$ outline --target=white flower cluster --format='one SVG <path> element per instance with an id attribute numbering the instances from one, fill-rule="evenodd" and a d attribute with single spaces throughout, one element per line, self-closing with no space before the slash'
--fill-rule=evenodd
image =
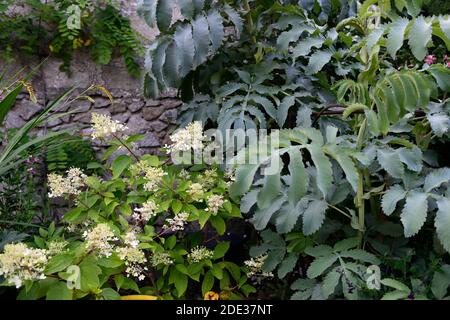
<path id="1" fill-rule="evenodd" d="M 156 190 L 161 182 L 162 178 L 168 174 L 162 168 L 158 167 L 154 167 L 149 164 L 145 161 L 141 160 L 130 167 L 131 172 L 135 175 L 143 175 L 147 182 L 144 186 L 144 190 L 151 192 Z"/>
<path id="2" fill-rule="evenodd" d="M 201 177 L 202 185 L 206 188 L 210 188 L 214 186 L 217 182 L 218 175 L 216 169 L 209 169 L 204 172 Z"/>
<path id="3" fill-rule="evenodd" d="M 111 136 L 111 135 L 115 135 L 129 129 L 124 125 L 117 120 L 113 120 L 110 116 L 96 113 L 92 113 L 92 119 L 91 117 L 92 126 L 92 130 L 91 137 L 94 139 L 105 139 Z"/>
<path id="4" fill-rule="evenodd" d="M 183 180 L 186 180 L 190 178 L 190 174 L 189 171 L 188 171 L 184 169 L 182 169 L 179 174 L 179 178 Z"/>
<path id="5" fill-rule="evenodd" d="M 65 251 L 65 249 L 68 244 L 68 242 L 66 241 L 52 241 L 48 243 L 48 255 L 50 256 L 54 256 L 59 254 Z"/>
<path id="6" fill-rule="evenodd" d="M 145 223 L 146 223 L 152 218 L 156 216 L 155 210 L 157 209 L 157 206 L 155 202 L 151 200 L 147 200 L 140 208 L 135 208 L 132 217 L 136 222 Z"/>
<path id="7" fill-rule="evenodd" d="M 197 201 L 202 200 L 202 199 L 204 195 L 203 185 L 200 183 L 191 183 L 187 191 L 187 192 L 194 201 Z"/>
<path id="8" fill-rule="evenodd" d="M 212 196 L 208 197 L 207 202 L 208 208 L 205 209 L 205 211 L 209 211 L 214 215 L 218 213 L 220 207 L 223 205 L 224 201 L 223 196 L 219 195 L 210 195 Z"/>
<path id="9" fill-rule="evenodd" d="M 135 232 L 131 231 L 126 233 L 124 237 L 124 241 L 125 247 L 121 247 L 116 249 L 116 251 L 120 259 L 125 262 L 127 277 L 133 276 L 141 281 L 145 279 L 145 274 L 143 273 L 149 269 L 145 266 L 141 265 L 147 262 L 147 260 L 143 251 L 138 248 L 139 244 L 139 240 L 138 240 Z"/>
<path id="10" fill-rule="evenodd" d="M 157 267 L 159 265 L 172 265 L 174 262 L 175 261 L 171 258 L 169 253 L 161 252 L 156 252 L 151 256 L 150 261 L 150 262 L 153 267 Z"/>
<path id="11" fill-rule="evenodd" d="M 195 263 L 195 262 L 199 262 L 203 260 L 210 259 L 213 257 L 213 251 L 206 248 L 207 247 L 201 246 L 196 246 L 198 247 L 194 247 L 188 255 L 188 259 Z"/>
<path id="12" fill-rule="evenodd" d="M 203 134 L 203 129 L 201 123 L 197 121 L 189 124 L 186 128 L 178 130 L 169 137 L 172 142 L 171 146 L 166 146 L 169 152 L 185 151 L 194 150 L 198 150 L 202 149 L 203 145 L 203 141 L 205 138 Z"/>
<path id="13" fill-rule="evenodd" d="M 257 276 L 262 277 L 273 277 L 273 273 L 271 272 L 265 272 L 263 271 L 263 267 L 264 263 L 268 256 L 267 254 L 264 254 L 246 261 L 244 261 L 244 265 L 248 267 L 249 268 L 249 272 L 247 273 L 247 277 Z"/>
<path id="14" fill-rule="evenodd" d="M 173 217 L 175 218 L 170 218 L 166 219 L 167 224 L 162 227 L 165 229 L 169 229 L 172 231 L 179 231 L 184 230 L 184 225 L 186 224 L 188 217 L 189 219 L 189 214 L 185 212 L 180 212 Z"/>
<path id="15" fill-rule="evenodd" d="M 85 244 L 87 251 L 97 253 L 101 257 L 110 257 L 114 249 L 114 245 L 109 242 L 118 241 L 118 238 L 114 234 L 110 227 L 105 223 L 101 223 L 103 224 L 99 224 L 89 231 L 85 231 L 83 234 L 83 238 L 84 238 L 86 242 Z"/>
<path id="16" fill-rule="evenodd" d="M 48 261 L 47 250 L 29 248 L 25 243 L 19 243 L 15 244 L 9 244 L 5 245 L 3 254 L 0 254 L 0 275 L 4 276 L 8 283 L 12 284 L 19 288 L 22 286 L 24 281 L 31 280 L 31 281 L 45 279 L 44 269 Z"/>
<path id="17" fill-rule="evenodd" d="M 236 179 L 235 175 L 235 171 L 233 170 L 229 170 L 225 173 L 226 185 L 229 187 L 234 183 Z"/>
<path id="18" fill-rule="evenodd" d="M 133 248 L 137 248 L 139 244 L 139 241 L 135 232 L 131 231 L 129 232 L 127 232 L 124 237 L 124 244 L 129 247 Z"/>
<path id="19" fill-rule="evenodd" d="M 52 198 L 60 197 L 66 194 L 71 195 L 77 195 L 81 193 L 80 189 L 86 186 L 85 179 L 86 181 L 87 176 L 83 173 L 81 169 L 77 168 L 71 168 L 66 171 L 68 177 L 64 177 L 58 174 L 52 173 L 48 174 L 48 183 L 50 190 L 49 197 Z"/>

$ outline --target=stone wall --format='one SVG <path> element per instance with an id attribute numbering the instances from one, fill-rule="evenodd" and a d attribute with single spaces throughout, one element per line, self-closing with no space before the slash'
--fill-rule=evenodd
<path id="1" fill-rule="evenodd" d="M 120 57 L 116 58 L 108 66 L 100 66 L 94 63 L 86 53 L 78 53 L 72 61 L 70 77 L 65 73 L 58 71 L 61 61 L 51 58 L 45 61 L 33 79 L 32 84 L 36 91 L 38 99 L 37 105 L 30 101 L 26 93 L 21 94 L 12 110 L 8 114 L 5 125 L 7 129 L 20 127 L 43 109 L 44 105 L 71 87 L 75 86 L 81 91 L 93 84 L 103 86 L 109 90 L 114 98 L 113 104 L 101 90 L 90 95 L 94 99 L 95 103 L 84 100 L 76 101 L 67 111 L 75 111 L 75 113 L 48 123 L 42 130 L 51 130 L 64 129 L 74 124 L 87 125 L 90 121 L 92 112 L 109 114 L 115 119 L 127 124 L 130 129 L 129 134 L 144 133 L 146 138 L 137 144 L 142 152 L 154 152 L 168 141 L 168 135 L 175 128 L 176 116 L 176 110 L 180 103 L 175 96 L 175 92 L 170 92 L 164 95 L 157 100 L 150 100 L 143 97 L 142 93 L 141 80 L 131 77 L 128 73 Z M 137 15 L 135 11 L 131 16 L 132 23 L 135 29 L 143 35 L 150 44 L 157 31 L 149 28 Z M 22 66 L 29 67 L 35 65 L 40 61 L 17 57 L 16 65 L 8 66 L 12 70 L 18 70 Z M 0 70 L 4 67 L 0 60 Z"/>

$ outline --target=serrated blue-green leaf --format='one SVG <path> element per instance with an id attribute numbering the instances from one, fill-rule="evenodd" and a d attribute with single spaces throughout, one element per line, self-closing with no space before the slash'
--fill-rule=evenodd
<path id="1" fill-rule="evenodd" d="M 318 51 L 311 55 L 309 61 L 309 62 L 305 70 L 306 74 L 311 75 L 315 74 L 321 70 L 331 59 L 332 55 L 331 51 L 325 50 L 327 51 Z"/>
<path id="2" fill-rule="evenodd" d="M 269 207 L 263 210 L 258 209 L 256 210 L 254 216 L 250 219 L 253 224 L 256 230 L 261 230 L 265 229 L 268 223 L 274 214 L 276 212 L 281 208 L 282 204 L 286 201 L 286 197 L 282 196 L 281 196 L 277 198 L 277 199 L 273 201 Z"/>
<path id="3" fill-rule="evenodd" d="M 414 84 L 409 77 L 405 74 L 401 74 L 400 73 L 399 78 L 403 86 L 403 88 L 405 95 L 405 107 L 407 110 L 412 112 L 415 111 L 418 104 L 419 93 Z"/>
<path id="4" fill-rule="evenodd" d="M 351 249 L 353 250 L 344 251 L 340 253 L 340 256 L 343 257 L 351 258 L 358 261 L 361 261 L 377 265 L 380 263 L 380 260 L 374 255 L 366 251 L 359 249 Z"/>
<path id="5" fill-rule="evenodd" d="M 411 148 L 403 148 L 397 149 L 400 159 L 408 168 L 409 169 L 416 172 L 420 172 L 422 170 L 423 164 L 422 165 L 423 157 L 422 152 L 418 147 L 415 147 Z"/>
<path id="6" fill-rule="evenodd" d="M 253 205 L 255 205 L 257 201 L 257 197 L 259 192 L 260 191 L 256 189 L 247 193 L 241 198 L 240 203 L 240 208 L 241 212 L 246 213 L 248 213 Z"/>
<path id="7" fill-rule="evenodd" d="M 308 37 L 298 42 L 298 44 L 293 48 L 292 52 L 292 56 L 295 58 L 302 57 L 308 55 L 313 47 L 318 48 L 322 47 L 323 44 L 325 40 L 323 37 Z"/>
<path id="8" fill-rule="evenodd" d="M 233 196 L 238 196 L 246 193 L 249 189 L 253 182 L 254 176 L 259 166 L 255 164 L 244 164 L 239 166 L 236 170 L 236 180 L 230 188 L 230 194 Z"/>
<path id="9" fill-rule="evenodd" d="M 387 26 L 382 25 L 376 29 L 371 31 L 368 36 L 366 42 L 366 44 L 368 52 L 371 52 L 372 48 L 379 42 L 385 31 L 386 27 Z"/>
<path id="10" fill-rule="evenodd" d="M 402 211 L 401 216 L 401 221 L 404 227 L 404 233 L 405 237 L 409 237 L 413 236 L 418 233 L 421 228 L 426 221 L 428 206 L 428 196 L 426 193 L 415 191 L 410 191 L 407 196 L 405 205 Z"/>
<path id="11" fill-rule="evenodd" d="M 343 170 L 345 174 L 346 179 L 350 184 L 355 192 L 357 192 L 359 176 L 355 165 L 352 159 L 346 154 L 345 154 L 343 150 L 339 150 L 336 146 L 327 147 L 327 152 L 330 156 L 336 160 Z"/>
<path id="12" fill-rule="evenodd" d="M 445 91 L 450 91 L 450 69 L 439 64 L 435 64 L 431 66 L 430 66 L 427 71 L 429 71 L 432 75 L 441 89 Z"/>
<path id="13" fill-rule="evenodd" d="M 308 278 L 313 279 L 319 276 L 334 264 L 338 258 L 336 255 L 332 254 L 333 255 L 329 255 L 317 258 L 312 262 L 307 271 L 307 274 Z"/>
<path id="14" fill-rule="evenodd" d="M 441 137 L 446 133 L 449 131 L 450 125 L 450 119 L 447 114 L 443 113 L 439 113 L 433 114 L 427 113 L 427 118 L 429 122 L 434 134 L 439 137 Z"/>
<path id="15" fill-rule="evenodd" d="M 208 21 L 206 19 L 203 15 L 198 15 L 192 24 L 193 32 L 193 37 L 195 50 L 194 65 L 196 67 L 200 65 L 206 61 L 209 53 L 209 46 L 210 42 L 209 37 Z"/>
<path id="16" fill-rule="evenodd" d="M 308 187 L 309 183 L 309 176 L 304 166 L 301 150 L 292 148 L 294 149 L 289 150 L 289 156 L 290 160 L 288 168 L 291 175 L 291 183 L 288 190 L 288 199 L 291 204 L 296 204 L 307 192 Z"/>
<path id="17" fill-rule="evenodd" d="M 292 272 L 297 262 L 298 258 L 298 254 L 292 253 L 290 253 L 281 263 L 278 269 L 278 278 L 283 279 L 288 273 Z"/>
<path id="18" fill-rule="evenodd" d="M 158 29 L 162 32 L 166 32 L 169 28 L 171 24 L 172 20 L 172 12 L 173 14 L 172 1 L 170 0 L 158 0 L 156 7 L 156 13 L 157 23 Z"/>
<path id="19" fill-rule="evenodd" d="M 444 298 L 447 294 L 448 289 L 450 285 L 450 265 L 446 264 L 439 267 L 439 269 L 435 271 L 434 275 L 432 280 L 431 289 L 435 297 L 440 300 Z M 450 207 L 447 209 L 450 210 Z"/>
<path id="20" fill-rule="evenodd" d="M 381 280 L 381 284 L 395 289 L 398 290 L 406 292 L 410 292 L 410 289 L 406 285 L 399 281 L 391 278 L 385 278 Z"/>
<path id="21" fill-rule="evenodd" d="M 180 65 L 179 55 L 177 53 L 177 47 L 174 42 L 169 45 L 166 51 L 166 55 L 164 67 L 164 73 L 165 81 L 169 87 L 178 87 L 180 83 L 179 67 Z"/>
<path id="22" fill-rule="evenodd" d="M 427 53 L 427 44 L 431 41 L 432 33 L 432 22 L 426 22 L 424 16 L 420 16 L 415 19 L 409 33 L 408 38 L 408 42 L 410 47 L 413 54 L 417 60 L 422 61 L 425 57 Z"/>
<path id="23" fill-rule="evenodd" d="M 450 198 L 443 198 L 437 201 L 438 209 L 435 220 L 435 226 L 438 237 L 441 243 L 446 250 L 450 252 Z"/>
<path id="24" fill-rule="evenodd" d="M 393 177 L 398 178 L 402 178 L 404 172 L 404 168 L 398 153 L 394 150 L 390 149 L 377 149 L 377 159 L 382 168 L 389 174 Z"/>
<path id="25" fill-rule="evenodd" d="M 319 230 L 322 225 L 325 218 L 325 213 L 328 207 L 327 202 L 320 200 L 314 200 L 310 202 L 307 208 L 303 214 L 303 233 L 306 235 L 310 235 L 314 233 Z"/>
<path id="26" fill-rule="evenodd" d="M 281 128 L 283 127 L 287 117 L 289 109 L 294 105 L 296 100 L 295 96 L 288 96 L 284 98 L 283 98 L 277 110 L 277 117 L 276 119 L 279 126 Z"/>
<path id="27" fill-rule="evenodd" d="M 156 0 L 143 0 L 141 4 L 138 9 L 138 13 L 141 18 L 143 18 L 149 27 L 153 27 L 155 25 L 156 19 L 156 6 L 158 1 Z"/>
<path id="28" fill-rule="evenodd" d="M 224 10 L 227 15 L 231 21 L 234 25 L 236 30 L 237 37 L 239 38 L 241 33 L 243 29 L 243 21 L 241 17 L 237 11 L 233 8 L 227 4 L 224 6 Z"/>
<path id="29" fill-rule="evenodd" d="M 154 98 L 158 97 L 160 93 L 158 85 L 156 79 L 152 73 L 146 73 L 144 79 L 143 87 L 145 96 L 148 97 Z"/>
<path id="30" fill-rule="evenodd" d="M 387 39 L 386 45 L 388 53 L 395 59 L 396 54 L 398 50 L 402 47 L 404 39 L 404 35 L 407 27 L 410 21 L 407 18 L 399 17 L 390 25 L 389 33 Z"/>
<path id="31" fill-rule="evenodd" d="M 191 19 L 194 17 L 195 9 L 193 2 L 193 0 L 178 0 L 178 5 L 180 9 L 181 13 L 183 17 L 190 20 Z"/>
<path id="32" fill-rule="evenodd" d="M 388 133 L 389 129 L 389 124 L 388 112 L 387 114 L 388 107 L 385 101 L 381 99 L 378 95 L 375 95 L 374 98 L 377 108 L 378 123 L 378 127 L 381 133 L 385 135 Z"/>
<path id="33" fill-rule="evenodd" d="M 163 42 L 159 44 L 157 48 L 154 52 L 153 54 L 152 65 L 152 71 L 155 76 L 157 80 L 161 91 L 166 91 L 167 87 L 165 83 L 164 70 L 164 65 L 166 58 L 166 51 L 170 43 L 167 41 L 163 41 Z"/>
<path id="34" fill-rule="evenodd" d="M 192 70 L 194 66 L 194 62 L 195 50 L 193 37 L 192 32 L 192 28 L 190 24 L 184 25 L 179 25 L 174 35 L 174 40 L 176 44 L 177 49 L 176 53 L 180 62 L 180 68 L 179 70 L 181 79 L 185 76 Z"/>
<path id="35" fill-rule="evenodd" d="M 450 179 L 450 168 L 444 167 L 446 168 L 442 168 L 436 169 L 431 172 L 426 176 L 424 184 L 424 188 L 425 192 L 429 192 L 433 189 L 439 187 L 444 183 L 449 183 Z"/>
<path id="36" fill-rule="evenodd" d="M 353 237 L 351 238 L 347 238 L 336 243 L 333 248 L 334 251 L 342 251 L 351 249 L 357 247 L 359 243 L 359 241 L 357 237 Z"/>
<path id="37" fill-rule="evenodd" d="M 442 16 L 439 16 L 438 20 L 441 28 L 447 38 L 450 39 L 450 16 L 445 16 L 447 17 Z"/>
<path id="38" fill-rule="evenodd" d="M 308 25 L 304 24 L 299 24 L 301 25 L 297 25 L 290 30 L 282 33 L 278 36 L 277 41 L 277 48 L 282 51 L 284 51 L 288 49 L 290 43 L 296 41 L 301 37 L 304 32 L 313 33 L 316 29 Z"/>
<path id="39" fill-rule="evenodd" d="M 320 257 L 330 255 L 333 251 L 333 250 L 330 246 L 326 245 L 316 245 L 318 246 L 310 247 L 309 247 L 305 249 L 305 253 L 313 257 Z"/>
<path id="40" fill-rule="evenodd" d="M 205 5 L 205 0 L 192 0 L 193 2 L 195 14 L 198 14 L 204 9 Z"/>
<path id="41" fill-rule="evenodd" d="M 378 136 L 380 133 L 379 122 L 376 113 L 372 110 L 365 110 L 365 115 L 367 119 L 368 123 L 369 130 L 373 136 Z"/>
<path id="42" fill-rule="evenodd" d="M 335 270 L 334 270 L 330 272 L 324 277 L 322 284 L 322 291 L 325 299 L 327 299 L 330 295 L 334 294 L 336 288 L 339 282 L 342 273 L 339 272 Z"/>
<path id="43" fill-rule="evenodd" d="M 317 184 L 319 189 L 322 193 L 325 198 L 328 195 L 331 189 L 333 180 L 332 171 L 332 166 L 330 160 L 325 155 L 320 146 L 314 144 L 310 144 L 307 148 L 310 153 L 312 159 L 317 170 Z"/>
<path id="44" fill-rule="evenodd" d="M 408 298 L 409 294 L 410 296 L 410 291 L 405 291 L 396 290 L 389 292 L 385 293 L 381 299 L 382 300 L 399 300 Z"/>
<path id="45" fill-rule="evenodd" d="M 225 35 L 222 16 L 216 11 L 210 11 L 206 17 L 208 22 L 210 33 L 210 38 L 212 45 L 212 49 L 213 53 L 217 51 L 220 47 L 221 46 L 224 39 Z"/>
<path id="46" fill-rule="evenodd" d="M 249 96 L 249 100 L 251 100 L 258 104 L 262 106 L 267 114 L 272 118 L 275 120 L 277 120 L 277 111 L 274 105 L 270 100 L 265 97 L 253 94 Z"/>
<path id="47" fill-rule="evenodd" d="M 395 209 L 397 204 L 399 201 L 404 199 L 406 195 L 406 191 L 399 185 L 394 185 L 388 190 L 383 195 L 381 203 L 383 211 L 386 215 L 389 215 L 393 213 Z"/>
<path id="48" fill-rule="evenodd" d="M 277 172 L 266 175 L 263 179 L 263 185 L 258 195 L 257 202 L 259 209 L 265 209 L 270 206 L 273 200 L 280 194 L 281 190 L 281 179 L 280 175 L 282 167 L 279 163 L 279 161 L 276 161 L 278 163 L 274 164 L 270 164 L 278 167 L 273 169 Z M 278 155 L 275 155 L 276 160 L 278 160 Z"/>
<path id="49" fill-rule="evenodd" d="M 404 113 L 405 111 L 406 100 L 405 91 L 398 75 L 396 73 L 395 75 L 388 77 L 387 80 L 389 84 L 393 91 L 395 98 L 395 100 L 397 104 L 400 109 L 401 113 Z"/>
<path id="50" fill-rule="evenodd" d="M 295 226 L 297 222 L 299 217 L 304 211 L 308 205 L 308 198 L 304 198 L 298 202 L 295 206 L 287 202 L 282 206 L 277 215 L 275 223 L 278 233 L 283 234 L 290 232 Z"/>

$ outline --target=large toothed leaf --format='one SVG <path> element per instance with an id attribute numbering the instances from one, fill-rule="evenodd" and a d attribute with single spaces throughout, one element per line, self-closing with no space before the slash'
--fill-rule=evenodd
<path id="1" fill-rule="evenodd" d="M 377 152 L 377 157 L 378 161 L 382 168 L 388 172 L 392 177 L 398 178 L 402 178 L 404 172 L 404 168 L 398 153 L 394 150 L 390 149 L 379 149 Z"/>
<path id="2" fill-rule="evenodd" d="M 196 67 L 200 65 L 205 62 L 208 56 L 209 52 L 209 46 L 210 42 L 209 37 L 208 21 L 203 15 L 199 15 L 192 23 L 193 31 L 193 37 L 195 49 L 194 65 Z"/>
<path id="3" fill-rule="evenodd" d="M 285 124 L 289 109 L 295 104 L 296 97 L 292 96 L 288 96 L 284 98 L 283 99 L 280 104 L 277 111 L 277 117 L 276 119 L 279 127 L 282 128 Z"/>
<path id="4" fill-rule="evenodd" d="M 443 198 L 437 201 L 438 209 L 435 220 L 435 225 L 437 234 L 440 241 L 445 249 L 450 253 L 450 199 L 446 198 Z"/>
<path id="5" fill-rule="evenodd" d="M 346 179 L 350 184 L 355 192 L 357 191 L 358 181 L 359 179 L 357 169 L 352 159 L 346 154 L 345 154 L 343 150 L 339 150 L 335 145 L 331 147 L 327 147 L 327 153 L 337 161 L 345 173 Z"/>
<path id="6" fill-rule="evenodd" d="M 408 36 L 409 41 L 408 42 L 411 48 L 413 54 L 417 60 L 422 61 L 425 57 L 427 53 L 427 44 L 431 41 L 432 33 L 432 22 L 427 22 L 423 16 L 419 16 L 414 21 Z"/>
<path id="7" fill-rule="evenodd" d="M 265 229 L 268 223 L 274 214 L 274 213 L 278 211 L 286 200 L 286 197 L 282 196 L 280 196 L 280 197 L 273 201 L 269 207 L 263 210 L 256 210 L 254 215 L 251 220 L 254 226 L 257 230 L 261 230 Z"/>
<path id="8" fill-rule="evenodd" d="M 212 51 L 214 52 L 218 50 L 222 44 L 225 35 L 222 16 L 216 11 L 212 11 L 208 13 L 207 18 L 208 23 L 210 31 L 210 38 L 212 45 Z"/>
<path id="9" fill-rule="evenodd" d="M 371 52 L 372 48 L 379 42 L 385 31 L 386 26 L 380 26 L 380 27 L 370 32 L 370 33 L 367 38 L 366 44 L 367 48 L 368 51 Z"/>
<path id="10" fill-rule="evenodd" d="M 328 195 L 331 189 L 333 180 L 332 173 L 332 166 L 330 161 L 325 155 L 322 150 L 319 146 L 315 144 L 310 144 L 307 148 L 311 155 L 313 161 L 317 170 L 317 184 L 319 189 L 322 193 L 325 198 Z"/>
<path id="11" fill-rule="evenodd" d="M 335 269 L 334 270 L 328 273 L 327 274 L 324 278 L 322 284 L 322 291 L 324 295 L 325 298 L 327 298 L 334 293 L 342 274 Z"/>
<path id="12" fill-rule="evenodd" d="M 399 185 L 395 185 L 385 192 L 382 198 L 382 202 L 381 203 L 383 211 L 386 215 L 389 215 L 393 213 L 395 209 L 398 202 L 404 199 L 406 195 L 406 191 Z"/>
<path id="13" fill-rule="evenodd" d="M 447 38 L 450 39 L 450 16 L 439 16 L 439 23 L 442 30 Z"/>
<path id="14" fill-rule="evenodd" d="M 152 0 L 143 0 L 140 7 L 138 9 L 138 13 L 141 18 L 143 18 L 146 23 L 151 27 L 155 26 L 156 18 L 156 6 L 158 1 Z"/>
<path id="15" fill-rule="evenodd" d="M 437 113 L 433 114 L 427 114 L 427 118 L 433 131 L 436 136 L 441 137 L 446 133 L 449 131 L 450 125 L 450 119 L 447 114 L 443 113 Z"/>
<path id="16" fill-rule="evenodd" d="M 398 18 L 391 24 L 389 32 L 387 39 L 387 50 L 390 55 L 395 58 L 397 52 L 402 46 L 404 39 L 404 35 L 409 22 L 408 18 Z"/>
<path id="17" fill-rule="evenodd" d="M 308 37 L 303 40 L 299 41 L 297 45 L 293 48 L 292 52 L 292 56 L 295 58 L 302 57 L 308 55 L 313 47 L 318 48 L 322 46 L 325 41 L 326 40 L 322 37 Z"/>
<path id="18" fill-rule="evenodd" d="M 280 174 L 282 167 L 278 160 L 278 155 L 275 155 L 276 159 L 271 158 L 275 161 L 270 162 L 273 167 L 274 165 L 273 170 L 276 172 L 271 172 L 263 178 L 263 187 L 258 195 L 257 202 L 259 209 L 266 209 L 280 193 L 281 189 L 281 181 Z"/>
<path id="19" fill-rule="evenodd" d="M 327 51 L 318 51 L 311 55 L 310 58 L 309 62 L 305 70 L 306 74 L 311 75 L 315 74 L 321 70 L 331 59 L 332 55 L 331 51 L 325 50 Z"/>
<path id="20" fill-rule="evenodd" d="M 307 274 L 308 278 L 313 279 L 317 277 L 334 264 L 334 262 L 338 259 L 337 255 L 332 254 L 326 256 L 317 258 L 312 262 L 307 271 Z"/>
<path id="21" fill-rule="evenodd" d="M 240 37 L 240 35 L 243 29 L 243 20 L 237 11 L 227 4 L 224 6 L 224 10 L 228 17 L 231 21 L 234 24 L 237 36 L 238 37 Z"/>
<path id="22" fill-rule="evenodd" d="M 315 200 L 309 203 L 308 207 L 303 214 L 303 233 L 306 235 L 310 235 L 314 233 L 319 230 L 322 225 L 325 218 L 325 213 L 327 209 L 328 205 L 325 201 Z"/>
<path id="23" fill-rule="evenodd" d="M 195 8 L 193 4 L 193 0 L 176 0 L 178 1 L 178 5 L 180 9 L 182 16 L 187 19 L 192 19 L 194 16 L 195 12 Z"/>
<path id="24" fill-rule="evenodd" d="M 307 189 L 309 184 L 309 176 L 304 166 L 301 151 L 295 148 L 294 148 L 289 151 L 290 162 L 289 163 L 289 171 L 291 175 L 291 183 L 288 190 L 288 199 L 291 204 L 295 204 L 307 193 Z"/>
<path id="25" fill-rule="evenodd" d="M 402 211 L 401 216 L 401 220 L 404 227 L 404 233 L 405 237 L 409 237 L 413 236 L 418 233 L 421 228 L 426 221 L 428 206 L 428 196 L 426 193 L 415 191 L 410 191 L 407 196 L 405 205 Z"/>
<path id="26" fill-rule="evenodd" d="M 449 183 L 450 179 L 450 168 L 440 168 L 435 170 L 434 170 L 426 176 L 425 180 L 424 187 L 425 192 L 429 192 L 433 189 L 439 187 L 444 183 Z"/>
<path id="27" fill-rule="evenodd" d="M 422 152 L 418 147 L 414 147 L 412 148 L 401 148 L 397 150 L 398 153 L 401 161 L 411 170 L 416 172 L 420 172 L 421 171 L 423 166 L 422 161 Z"/>
<path id="28" fill-rule="evenodd" d="M 177 55 L 179 56 L 180 64 L 180 77 L 186 76 L 193 68 L 195 51 L 191 25 L 182 25 L 178 27 L 176 31 L 174 36 L 174 40 L 176 44 L 177 50 Z"/>
<path id="29" fill-rule="evenodd" d="M 450 91 L 450 68 L 443 66 L 445 65 L 439 64 L 434 64 L 428 68 L 428 70 L 432 75 L 441 89 L 445 91 Z"/>
<path id="30" fill-rule="evenodd" d="M 284 234 L 289 232 L 293 229 L 297 222 L 300 216 L 308 206 L 308 198 L 304 198 L 298 202 L 295 206 L 287 202 L 283 205 L 278 214 L 276 220 L 276 225 L 278 233 Z"/>
<path id="31" fill-rule="evenodd" d="M 164 32 L 168 30 L 171 24 L 172 20 L 172 15 L 173 11 L 172 4 L 172 0 L 158 0 L 156 7 L 157 26 L 161 32 Z"/>
<path id="32" fill-rule="evenodd" d="M 259 166 L 254 164 L 244 164 L 239 166 L 236 170 L 236 180 L 234 184 L 230 188 L 230 194 L 233 196 L 238 196 L 243 194 L 247 192 L 250 188 L 253 182 L 254 176 Z"/>

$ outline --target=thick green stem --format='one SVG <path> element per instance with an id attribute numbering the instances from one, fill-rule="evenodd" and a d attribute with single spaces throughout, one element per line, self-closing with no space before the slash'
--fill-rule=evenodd
<path id="1" fill-rule="evenodd" d="M 364 193 L 364 173 L 363 169 L 359 169 L 358 172 L 359 177 L 358 182 L 358 186 L 357 193 L 355 197 L 355 204 L 358 209 L 358 219 L 359 229 L 358 233 L 359 243 L 359 247 L 362 248 L 363 244 L 364 233 L 365 227 L 365 218 Z M 358 135 L 356 148 L 359 152 L 362 149 L 367 127 L 367 121 L 368 120 L 364 119 L 360 127 Z"/>

